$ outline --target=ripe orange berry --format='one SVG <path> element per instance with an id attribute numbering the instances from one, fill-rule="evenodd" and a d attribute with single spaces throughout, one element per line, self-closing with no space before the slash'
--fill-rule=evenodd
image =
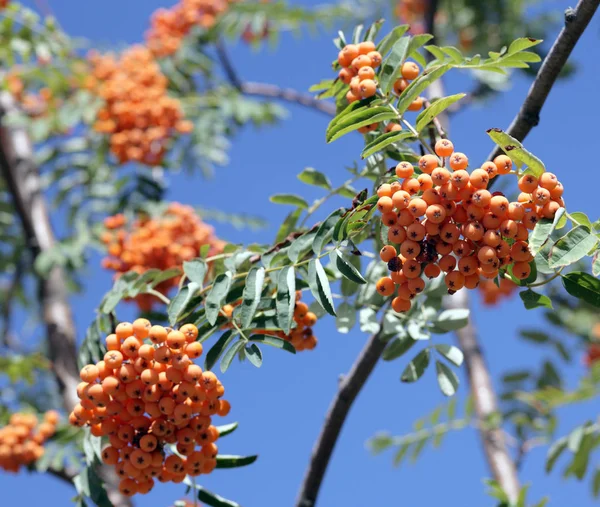
<path id="1" fill-rule="evenodd" d="M 423 97 L 419 97 L 412 101 L 406 110 L 411 111 L 418 111 L 422 109 L 424 103 L 424 99 Z"/>
<path id="2" fill-rule="evenodd" d="M 512 160 L 508 156 L 504 155 L 498 155 L 493 161 L 496 166 L 498 173 L 502 175 L 507 174 L 512 170 Z"/>
<path id="3" fill-rule="evenodd" d="M 394 284 L 392 280 L 388 277 L 384 277 L 379 280 L 376 284 L 376 289 L 379 294 L 385 297 L 390 296 L 394 291 Z"/>
<path id="4" fill-rule="evenodd" d="M 435 168 L 439 167 L 439 159 L 434 155 L 429 154 L 422 156 L 419 160 L 418 165 L 421 171 L 428 174 L 431 174 Z"/>
<path id="5" fill-rule="evenodd" d="M 438 156 L 443 157 L 448 157 L 453 153 L 454 149 L 453 143 L 447 139 L 439 139 L 435 145 L 434 150 Z"/>
<path id="6" fill-rule="evenodd" d="M 400 162 L 396 167 L 395 172 L 397 177 L 402 178 L 411 178 L 414 173 L 414 168 L 411 163 L 405 162 Z"/>
<path id="7" fill-rule="evenodd" d="M 401 70 L 401 74 L 404 79 L 409 80 L 413 80 L 418 77 L 420 70 L 418 65 L 414 62 L 405 62 L 402 66 Z"/>
<path id="8" fill-rule="evenodd" d="M 368 98 L 374 96 L 376 93 L 377 88 L 376 84 L 373 80 L 369 79 L 365 79 L 360 81 L 359 88 L 361 98 Z"/>
<path id="9" fill-rule="evenodd" d="M 382 248 L 380 252 L 380 256 L 381 260 L 387 263 L 388 262 L 393 258 L 397 256 L 396 248 L 390 245 L 387 245 Z"/>
<path id="10" fill-rule="evenodd" d="M 454 152 L 449 159 L 449 163 L 450 167 L 454 170 L 465 169 L 468 165 L 468 159 L 464 153 Z"/>
<path id="11" fill-rule="evenodd" d="M 367 53 L 367 55 L 371 60 L 372 64 L 372 67 L 377 67 L 381 64 L 382 60 L 382 57 L 380 53 L 374 50 Z"/>
<path id="12" fill-rule="evenodd" d="M 373 68 L 366 66 L 368 67 L 364 67 L 360 68 L 357 74 L 358 77 L 361 82 L 364 80 L 374 80 L 375 76 L 375 72 Z M 343 81 L 345 84 L 349 84 L 351 78 L 349 78 L 348 81 L 349 82 Z M 339 73 L 344 71 L 348 72 L 350 72 L 345 69 Z"/>
<path id="13" fill-rule="evenodd" d="M 393 87 L 394 93 L 398 94 L 396 95 L 401 95 L 402 92 L 408 87 L 409 83 L 404 79 L 399 79 L 397 80 L 396 80 Z"/>

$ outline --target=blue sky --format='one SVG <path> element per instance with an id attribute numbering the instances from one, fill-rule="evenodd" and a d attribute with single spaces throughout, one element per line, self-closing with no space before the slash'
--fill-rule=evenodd
<path id="1" fill-rule="evenodd" d="M 229 454 L 260 454 L 258 462 L 244 469 L 217 471 L 201 481 L 204 486 L 247 507 L 279 507 L 293 504 L 313 445 L 340 375 L 348 370 L 367 337 L 357 330 L 345 335 L 338 334 L 331 319 L 324 319 L 314 327 L 320 343 L 316 350 L 292 356 L 273 350 L 264 350 L 264 365 L 259 371 L 249 364 L 235 363 L 222 379 L 233 407 L 226 421 L 241 421 L 238 431 L 220 442 L 220 451 Z M 488 474 L 477 434 L 472 429 L 449 435 L 438 450 L 427 449 L 416 464 L 393 468 L 390 453 L 373 458 L 365 448 L 365 441 L 380 429 L 400 434 L 409 432 L 413 422 L 445 401 L 430 370 L 416 385 L 402 385 L 398 378 L 408 359 L 379 364 L 355 405 L 343 431 L 324 482 L 319 503 L 320 507 L 398 506 L 402 505 L 476 507 L 493 505 L 480 480 Z M 269 220 L 269 227 L 259 231 L 238 231 L 225 224 L 214 224 L 220 236 L 235 243 L 270 242 L 288 209 L 267 201 L 273 193 L 297 192 L 309 199 L 320 197 L 320 191 L 299 184 L 295 176 L 308 165 L 326 173 L 335 184 L 348 178 L 343 168 L 359 158 L 361 139 L 352 134 L 327 146 L 324 133 L 328 118 L 316 112 L 288 105 L 289 118 L 278 127 L 242 131 L 233 141 L 230 165 L 218 169 L 213 180 L 207 181 L 198 176 L 172 175 L 168 198 L 204 207 L 262 216 Z M 526 141 L 526 146 L 541 158 L 565 185 L 567 207 L 598 218 L 597 193 L 600 177 L 595 167 L 596 121 L 600 108 L 595 97 L 600 66 L 598 55 L 600 20 L 595 18 L 572 56 L 579 68 L 576 77 L 561 82 L 553 89 L 541 117 L 541 124 Z M 254 53 L 241 43 L 229 47 L 232 59 L 242 79 L 263 81 L 303 90 L 332 74 L 329 65 L 337 52 L 330 42 L 333 33 L 320 32 L 315 36 L 299 38 L 284 33 L 277 49 Z M 48 1 L 65 30 L 73 36 L 82 36 L 103 45 L 140 42 L 152 11 L 163 4 L 160 0 L 84 2 L 54 0 Z M 541 326 L 540 314 L 525 311 L 517 298 L 491 309 L 481 307 L 475 296 L 473 314 L 492 372 L 496 379 L 506 370 L 537 364 L 545 357 L 557 358 L 548 352 L 517 340 L 519 325 Z M 511 90 L 480 107 L 467 110 L 452 118 L 452 141 L 474 161 L 483 161 L 493 145 L 484 131 L 492 127 L 506 127 L 520 106 L 530 84 L 525 78 L 515 77 Z M 530 499 L 538 501 L 544 495 L 551 496 L 550 506 L 594 506 L 586 484 L 562 480 L 558 469 L 549 477 L 543 473 L 545 447 L 531 452 L 521 471 L 521 481 L 531 482 Z M 44 501 L 57 506 L 67 505 L 75 492 L 53 478 L 22 473 L 16 476 L 0 474 L 3 504 L 35 505 Z M 111 277 L 99 267 L 99 256 L 92 255 L 86 276 L 86 290 L 72 299 L 80 340 L 104 292 L 110 287 Z M 183 495 L 184 486 L 158 484 L 152 493 L 135 501 L 137 505 L 165 507 Z M 589 403 L 561 413 L 560 435 L 598 413 Z M 464 91 L 469 85 L 465 76 L 451 75 L 445 82 L 448 94 Z M 584 371 L 577 352 L 574 363 L 565 370 L 568 383 L 573 386 Z M 439 343 L 453 343 L 452 335 L 433 337 Z M 458 393 L 463 401 L 468 388 L 463 381 Z M 567 2 L 552 2 L 559 8 L 567 8 Z"/>

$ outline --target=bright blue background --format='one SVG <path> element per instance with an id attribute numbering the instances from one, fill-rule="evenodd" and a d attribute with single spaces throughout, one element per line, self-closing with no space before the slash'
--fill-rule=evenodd
<path id="1" fill-rule="evenodd" d="M 347 371 L 367 338 L 358 331 L 343 336 L 337 333 L 331 319 L 324 319 L 315 328 L 320 341 L 317 350 L 293 356 L 271 349 L 265 351 L 265 363 L 259 371 L 248 364 L 236 364 L 222 377 L 233 408 L 227 421 L 241 421 L 238 431 L 220 442 L 221 451 L 234 454 L 261 454 L 258 462 L 248 468 L 217 472 L 201 479 L 204 486 L 247 507 L 285 507 L 293 503 L 324 414 L 336 389 L 338 376 Z M 431 371 L 416 385 L 402 385 L 398 379 L 405 364 L 406 360 L 379 364 L 353 408 L 331 462 L 319 499 L 320 507 L 407 506 L 490 506 L 495 503 L 485 495 L 481 479 L 489 475 L 476 432 L 469 429 L 447 436 L 440 451 L 428 448 L 416 464 L 393 468 L 390 453 L 374 458 L 365 448 L 365 441 L 380 429 L 402 434 L 410 431 L 413 422 L 444 402 Z M 269 219 L 270 228 L 256 232 L 237 231 L 226 225 L 216 224 L 219 236 L 234 242 L 270 242 L 287 209 L 268 202 L 269 195 L 281 192 L 299 192 L 309 199 L 320 197 L 321 191 L 298 184 L 296 174 L 309 165 L 325 172 L 336 185 L 348 178 L 343 168 L 358 158 L 361 140 L 352 134 L 327 146 L 323 134 L 329 119 L 316 112 L 288 105 L 291 118 L 275 128 L 246 129 L 234 140 L 229 166 L 219 169 L 213 181 L 182 175 L 172 177 L 168 198 L 209 208 L 220 208 L 227 212 L 257 214 Z M 577 77 L 560 82 L 553 90 L 541 116 L 542 125 L 531 134 L 526 143 L 564 183 L 568 206 L 598 217 L 597 124 L 600 108 L 597 96 L 600 65 L 598 55 L 600 22 L 597 16 L 572 55 L 579 68 Z M 285 33 L 277 50 L 254 53 L 241 43 L 229 49 L 242 79 L 270 82 L 303 90 L 331 74 L 329 65 L 336 52 L 330 42 L 333 33 L 321 33 L 299 39 Z M 165 0 L 81 2 L 54 0 L 48 3 L 67 33 L 92 39 L 96 44 L 140 42 L 152 11 L 161 6 Z M 518 324 L 542 325 L 538 312 L 525 312 L 518 298 L 492 309 L 482 308 L 475 297 L 473 315 L 495 379 L 504 371 L 537 364 L 554 354 L 517 340 Z M 512 90 L 479 107 L 452 118 L 452 138 L 458 150 L 466 152 L 473 163 L 484 160 L 492 145 L 484 130 L 493 127 L 506 128 L 526 94 L 530 82 L 521 76 L 515 78 Z M 559 468 L 549 477 L 542 472 L 546 448 L 537 448 L 529 455 L 520 474 L 523 483 L 532 482 L 529 499 L 537 501 L 549 493 L 552 506 L 593 506 L 588 482 L 561 481 Z M 22 473 L 16 476 L 0 474 L 1 505 L 68 505 L 75 491 L 52 477 Z M 99 256 L 92 256 L 86 278 L 87 291 L 71 298 L 81 340 L 101 296 L 110 287 L 111 277 L 99 267 Z M 136 498 L 136 505 L 165 507 L 183 496 L 184 486 L 158 484 L 149 496 Z M 597 414 L 597 405 L 583 404 L 562 413 L 560 435 Z M 565 370 L 571 387 L 583 373 L 579 351 L 573 364 Z M 448 94 L 468 90 L 465 78 L 454 75 L 446 81 Z M 447 335 L 433 339 L 450 344 L 454 337 Z M 557 9 L 567 8 L 568 2 L 552 2 Z M 463 400 L 467 390 L 463 381 L 459 393 Z"/>

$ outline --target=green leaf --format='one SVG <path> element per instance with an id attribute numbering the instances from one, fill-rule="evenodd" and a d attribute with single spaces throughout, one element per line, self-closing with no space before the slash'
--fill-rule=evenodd
<path id="1" fill-rule="evenodd" d="M 367 282 L 361 274 L 342 254 L 338 249 L 334 249 L 331 254 L 331 258 L 335 263 L 335 265 L 345 278 L 358 284 L 366 284 Z"/>
<path id="2" fill-rule="evenodd" d="M 573 212 L 568 215 L 568 218 L 573 222 L 577 224 L 578 225 L 582 225 L 586 227 L 591 230 L 593 229 L 592 223 L 585 213 L 579 212 Z"/>
<path id="3" fill-rule="evenodd" d="M 223 374 L 226 372 L 234 358 L 239 351 L 244 348 L 245 344 L 244 340 L 240 339 L 231 346 L 225 353 L 220 363 L 220 370 Z"/>
<path id="4" fill-rule="evenodd" d="M 599 280 L 585 272 L 572 272 L 562 276 L 563 285 L 568 293 L 573 296 L 583 300 L 596 307 L 600 307 L 600 280 Z"/>
<path id="5" fill-rule="evenodd" d="M 461 350 L 455 346 L 443 344 L 439 344 L 434 346 L 438 353 L 439 353 L 449 361 L 457 366 L 461 366 L 464 359 L 464 356 Z"/>
<path id="6" fill-rule="evenodd" d="M 346 302 L 342 302 L 337 309 L 336 322 L 336 327 L 339 332 L 345 334 L 349 332 L 352 329 L 356 322 L 356 312 L 355 308 Z"/>
<path id="7" fill-rule="evenodd" d="M 261 298 L 261 294 L 265 276 L 265 269 L 262 267 L 253 267 L 248 273 L 245 282 L 240 310 L 240 321 L 242 329 L 250 326 Z"/>
<path id="8" fill-rule="evenodd" d="M 213 285 L 206 299 L 205 305 L 206 317 L 210 324 L 214 325 L 219 315 L 225 299 L 229 290 L 232 280 L 232 272 L 227 271 L 219 275 L 214 280 Z"/>
<path id="9" fill-rule="evenodd" d="M 348 133 L 356 130 L 362 127 L 394 118 L 396 118 L 396 113 L 389 107 L 380 105 L 372 107 L 365 106 L 343 117 L 327 131 L 326 136 L 327 143 L 331 143 Z"/>
<path id="10" fill-rule="evenodd" d="M 311 292 L 320 305 L 330 314 L 335 316 L 335 309 L 333 304 L 333 300 L 329 283 L 324 269 L 319 259 L 312 259 L 308 265 L 308 281 Z"/>
<path id="11" fill-rule="evenodd" d="M 205 370 L 211 370 L 225 349 L 238 334 L 233 330 L 226 331 L 210 349 L 207 353 L 205 359 Z"/>
<path id="12" fill-rule="evenodd" d="M 277 194 L 270 197 L 270 201 L 277 204 L 282 204 L 295 206 L 301 208 L 308 208 L 309 206 L 307 202 L 302 198 L 296 195 L 292 194 Z"/>
<path id="13" fill-rule="evenodd" d="M 289 248 L 287 254 L 289 259 L 294 263 L 295 263 L 311 249 L 316 235 L 316 231 L 308 231 L 294 239 Z"/>
<path id="14" fill-rule="evenodd" d="M 417 340 L 413 339 L 410 335 L 406 334 L 405 336 L 399 337 L 394 339 L 388 343 L 382 355 L 382 359 L 386 361 L 390 361 L 398 358 L 405 354 L 409 350 L 413 347 Z"/>
<path id="15" fill-rule="evenodd" d="M 177 295 L 173 298 L 167 308 L 167 312 L 170 325 L 174 326 L 177 322 L 180 316 L 195 293 L 200 287 L 198 284 L 192 281 L 181 289 Z"/>
<path id="16" fill-rule="evenodd" d="M 252 365 L 253 364 L 255 367 L 260 368 L 263 361 L 262 357 L 262 353 L 259 347 L 254 343 L 246 346 L 244 350 L 246 357 Z"/>
<path id="17" fill-rule="evenodd" d="M 566 266 L 575 262 L 587 255 L 598 243 L 598 237 L 592 233 L 587 227 L 581 226 L 577 226 L 571 230 L 564 236 L 559 239 L 553 246 L 550 253 L 549 262 L 549 267 L 554 268 Z"/>
<path id="18" fill-rule="evenodd" d="M 296 350 L 289 342 L 278 337 L 267 335 L 254 335 L 249 338 L 249 341 L 263 343 L 289 352 L 295 354 Z"/>
<path id="19" fill-rule="evenodd" d="M 257 455 L 247 456 L 225 455 L 217 455 L 216 460 L 217 461 L 216 468 L 222 469 L 229 468 L 236 468 L 245 466 L 249 465 L 253 463 L 257 460 L 258 456 Z"/>
<path id="20" fill-rule="evenodd" d="M 325 174 L 314 169 L 309 167 L 303 170 L 297 177 L 300 181 L 307 184 L 317 186 L 323 188 L 327 190 L 331 190 L 331 184 L 329 180 Z"/>
<path id="21" fill-rule="evenodd" d="M 465 92 L 438 99 L 425 109 L 417 116 L 416 123 L 416 130 L 420 132 L 436 117 L 453 104 L 465 97 Z"/>
<path id="22" fill-rule="evenodd" d="M 509 157 L 514 162 L 519 166 L 525 164 L 528 168 L 526 172 L 534 175 L 538 177 L 545 172 L 545 167 L 542 161 L 525 149 L 521 143 L 518 140 L 507 134 L 500 129 L 491 129 L 486 132 L 492 139 Z"/>
<path id="23" fill-rule="evenodd" d="M 437 80 L 451 68 L 451 65 L 445 64 L 433 69 L 427 69 L 407 87 L 401 95 L 397 105 L 397 109 L 400 114 L 403 114 L 414 100 L 419 97 L 422 92 L 435 81 Z"/>
<path id="24" fill-rule="evenodd" d="M 395 44 L 409 29 L 409 25 L 399 25 L 392 30 L 386 37 L 384 37 L 378 45 L 377 50 L 382 56 L 386 56 Z"/>
<path id="25" fill-rule="evenodd" d="M 409 139 L 415 137 L 413 133 L 407 130 L 405 131 L 394 131 L 385 133 L 380 135 L 366 145 L 361 154 L 361 159 L 364 159 L 382 150 L 391 144 Z"/>
<path id="26" fill-rule="evenodd" d="M 293 266 L 285 266 L 279 273 L 277 279 L 277 293 L 276 298 L 277 318 L 280 328 L 287 334 L 289 334 L 293 317 L 295 305 L 295 270 Z"/>
<path id="27" fill-rule="evenodd" d="M 552 303 L 549 297 L 538 293 L 530 289 L 520 292 L 519 295 L 523 302 L 526 309 L 534 309 L 540 307 L 544 307 L 552 309 Z"/>
<path id="28" fill-rule="evenodd" d="M 229 500 L 206 489 L 201 486 L 196 485 L 197 493 L 198 500 L 211 507 L 241 507 L 239 504 L 233 501 Z"/>
<path id="29" fill-rule="evenodd" d="M 532 330 L 521 330 L 520 335 L 525 339 L 537 343 L 546 343 L 551 339 L 547 334 L 540 331 Z"/>
<path id="30" fill-rule="evenodd" d="M 600 468 L 596 468 L 596 469 L 593 476 L 592 483 L 592 493 L 595 499 L 596 498 L 600 495 Z"/>
<path id="31" fill-rule="evenodd" d="M 459 384 L 459 380 L 455 373 L 445 364 L 439 361 L 436 361 L 436 368 L 438 384 L 443 394 L 447 396 L 452 396 L 455 394 Z"/>
<path id="32" fill-rule="evenodd" d="M 402 37 L 395 42 L 392 47 L 389 55 L 383 59 L 380 70 L 378 75 L 379 83 L 381 89 L 385 95 L 389 94 L 392 89 L 395 82 L 399 77 L 401 68 L 408 54 L 409 45 L 410 41 L 410 37 Z"/>
<path id="33" fill-rule="evenodd" d="M 296 225 L 301 214 L 302 214 L 303 210 L 302 208 L 298 208 L 293 211 L 289 213 L 280 227 L 276 236 L 275 241 L 277 243 L 283 241 L 294 228 Z"/>
<path id="34" fill-rule="evenodd" d="M 508 55 L 512 55 L 537 45 L 544 41 L 540 39 L 526 38 L 518 38 L 511 43 L 506 53 Z"/>
<path id="35" fill-rule="evenodd" d="M 529 237 L 529 249 L 533 256 L 536 256 L 542 247 L 547 241 L 550 236 L 555 229 L 558 223 L 565 212 L 565 208 L 559 208 L 556 213 L 554 219 L 551 220 L 544 218 L 538 221 Z"/>
<path id="36" fill-rule="evenodd" d="M 592 273 L 595 277 L 600 276 L 600 253 L 598 252 L 593 256 L 592 267 Z"/>
<path id="37" fill-rule="evenodd" d="M 470 313 L 468 309 L 451 309 L 449 310 L 445 310 L 439 314 L 435 320 L 433 321 L 436 326 L 446 331 L 453 331 L 465 327 L 468 323 L 469 313 Z"/>
<path id="38" fill-rule="evenodd" d="M 184 261 L 183 265 L 183 269 L 185 274 L 191 282 L 195 282 L 200 289 L 204 282 L 208 268 L 207 264 L 202 258 L 197 258 L 190 261 Z"/>
<path id="39" fill-rule="evenodd" d="M 238 428 L 239 423 L 238 422 L 235 422 L 227 424 L 224 425 L 216 426 L 216 428 L 219 434 L 219 438 L 223 437 L 232 433 Z"/>
<path id="40" fill-rule="evenodd" d="M 340 208 L 332 212 L 321 224 L 317 230 L 312 246 L 313 251 L 316 255 L 320 254 L 323 248 L 331 239 L 333 233 L 333 229 L 344 210 Z"/>
<path id="41" fill-rule="evenodd" d="M 456 47 L 450 46 L 443 46 L 445 47 L 440 47 L 440 50 L 445 54 L 450 57 L 451 60 L 455 63 L 461 63 L 464 59 L 464 58 L 460 50 L 459 51 Z"/>
<path id="42" fill-rule="evenodd" d="M 409 363 L 403 372 L 401 376 L 401 381 L 409 383 L 415 382 L 417 380 L 422 376 L 429 365 L 430 361 L 430 350 L 427 348 L 417 354 L 413 360 Z"/>
<path id="43" fill-rule="evenodd" d="M 585 434 L 586 426 L 582 424 L 582 426 L 577 427 L 568 435 L 567 440 L 567 446 L 569 450 L 573 453 L 578 452 L 582 443 Z"/>

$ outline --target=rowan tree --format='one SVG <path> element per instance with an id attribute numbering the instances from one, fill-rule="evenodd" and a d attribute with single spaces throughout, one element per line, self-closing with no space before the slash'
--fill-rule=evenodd
<path id="1" fill-rule="evenodd" d="M 289 378 L 269 378 L 258 370 L 243 370 L 245 390 L 227 388 L 236 358 L 257 368 L 288 353 L 310 362 L 330 337 L 319 328 L 331 319 L 340 334 L 359 329 L 365 345 L 346 375 L 340 376 L 295 501 L 298 507 L 315 506 L 329 462 L 353 403 L 380 360 L 396 362 L 402 384 L 380 386 L 381 403 L 406 393 L 430 370 L 447 402 L 416 422 L 410 434 L 375 433 L 367 445 L 374 454 L 393 449 L 396 466 L 463 428 L 475 428 L 489 469 L 482 472 L 494 503 L 509 507 L 544 506 L 548 499 L 526 499 L 528 483 L 520 467 L 534 448 L 546 447 L 545 472 L 585 482 L 593 498 L 600 494 L 600 428 L 595 410 L 561 434 L 560 417 L 573 403 L 597 399 L 600 382 L 600 221 L 577 210 L 581 203 L 568 201 L 567 171 L 581 171 L 580 186 L 595 185 L 595 176 L 580 166 L 593 166 L 594 147 L 579 146 L 575 128 L 563 135 L 574 154 L 593 154 L 572 167 L 558 166 L 552 158 L 554 146 L 535 156 L 524 141 L 532 128 L 549 129 L 541 114 L 556 81 L 578 70 L 568 58 L 598 8 L 599 0 L 584 0 L 560 14 L 529 12 L 527 2 L 472 2 L 400 0 L 391 7 L 380 2 L 341 3 L 308 8 L 276 2 L 183 0 L 152 13 L 143 39 L 132 46 L 81 44 L 62 30 L 45 2 L 32 9 L 14 1 L 0 3 L 0 58 L 3 64 L 0 100 L 1 284 L 0 387 L 0 469 L 5 473 L 49 474 L 73 486 L 76 505 L 120 506 L 153 504 L 151 493 L 166 483 L 182 484 L 173 506 L 240 507 L 237 468 L 253 465 L 270 435 L 264 414 L 236 412 L 236 399 L 260 395 L 265 382 L 285 384 L 308 370 L 287 371 Z M 330 144 L 345 136 L 347 175 L 282 163 L 282 170 L 298 172 L 299 188 L 283 188 L 264 204 L 247 195 L 248 214 L 231 214 L 225 194 L 219 211 L 203 208 L 202 178 L 221 178 L 230 145 L 244 129 L 285 123 L 285 103 L 299 105 L 330 117 L 323 139 Z M 336 32 L 333 43 L 320 49 L 333 63 L 319 70 L 324 78 L 306 91 L 242 79 L 230 55 L 230 43 L 240 41 L 261 50 L 285 31 L 309 28 Z M 520 338 L 553 352 L 532 370 L 507 370 L 494 380 L 485 355 L 485 332 L 508 318 L 502 302 L 518 295 L 525 309 L 543 314 L 547 330 L 520 323 Z M 502 129 L 491 114 L 486 131 L 490 155 L 478 159 L 484 133 L 472 131 L 472 145 L 453 140 L 453 118 L 508 92 L 516 75 L 524 75 L 532 83 L 510 126 Z M 251 439 L 256 455 L 238 455 L 225 438 L 252 417 L 268 429 Z M 219 234 L 222 222 L 245 227 L 274 227 L 271 243 L 240 242 Z M 181 203 L 169 193 L 169 184 L 187 176 L 193 174 L 197 200 Z M 97 302 L 95 314 L 82 316 L 87 328 L 76 327 L 72 304 L 82 292 Z M 561 372 L 574 357 L 582 358 L 578 386 L 566 385 Z M 269 153 L 258 149 L 246 172 L 226 180 L 239 188 Z M 104 294 L 88 282 L 90 266 L 100 267 L 111 288 Z M 260 220 L 274 204 L 292 207 L 280 225 Z M 214 492 L 204 486 L 212 473 L 232 475 L 227 490 Z M 310 417 L 321 418 L 311 407 L 311 392 L 296 402 Z M 483 319 L 469 299 L 473 295 L 491 308 Z M 452 75 L 460 75 L 461 92 L 445 92 Z M 458 393 L 461 370 L 468 385 Z M 299 68 L 313 65 L 308 53 Z M 267 50 L 260 58 L 278 59 Z"/>

